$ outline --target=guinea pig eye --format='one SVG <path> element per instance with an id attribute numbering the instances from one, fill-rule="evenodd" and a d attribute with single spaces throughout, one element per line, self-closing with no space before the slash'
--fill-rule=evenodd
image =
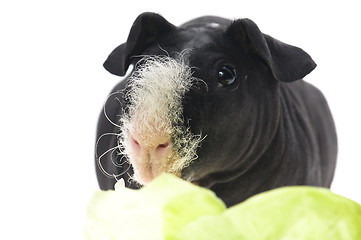
<path id="1" fill-rule="evenodd" d="M 236 78 L 236 73 L 235 69 L 229 66 L 222 66 L 220 70 L 218 72 L 218 87 L 225 87 L 229 86 L 234 83 L 237 77 Z"/>

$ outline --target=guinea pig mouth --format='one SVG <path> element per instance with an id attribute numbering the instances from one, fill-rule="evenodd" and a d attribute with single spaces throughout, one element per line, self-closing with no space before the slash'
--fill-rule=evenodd
<path id="1" fill-rule="evenodd" d="M 137 67 L 128 80 L 127 92 L 125 98 L 129 104 L 127 108 L 127 113 L 122 116 L 121 123 L 121 133 L 119 137 L 119 144 L 122 154 L 126 156 L 133 167 L 134 171 L 134 179 L 142 184 L 146 184 L 155 177 L 163 172 L 172 173 L 180 177 L 181 171 L 197 158 L 196 150 L 199 146 L 202 139 L 201 135 L 195 135 L 185 126 L 183 117 L 182 100 L 185 94 L 192 86 L 193 80 L 190 67 L 186 65 L 183 61 L 174 59 L 169 57 L 147 57 L 142 61 L 142 65 Z"/>

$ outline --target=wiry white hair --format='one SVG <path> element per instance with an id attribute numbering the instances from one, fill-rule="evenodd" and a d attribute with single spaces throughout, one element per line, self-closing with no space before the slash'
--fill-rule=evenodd
<path id="1" fill-rule="evenodd" d="M 169 158 L 162 164 L 162 168 L 167 172 L 180 175 L 181 170 L 190 164 L 193 160 L 197 158 L 196 150 L 202 140 L 200 135 L 195 135 L 191 133 L 190 129 L 184 126 L 182 99 L 195 81 L 192 75 L 191 69 L 182 59 L 178 60 L 164 56 L 148 56 L 143 59 L 129 78 L 129 82 L 127 88 L 126 99 L 128 106 L 121 120 L 121 133 L 119 137 L 119 147 L 122 154 L 129 156 L 130 142 L 130 133 L 135 129 L 141 134 L 144 132 L 156 134 L 161 133 L 167 134 L 172 137 L 173 152 Z"/>

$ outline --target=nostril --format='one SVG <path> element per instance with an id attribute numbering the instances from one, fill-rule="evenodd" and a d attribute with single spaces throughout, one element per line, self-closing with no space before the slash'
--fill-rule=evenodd
<path id="1" fill-rule="evenodd" d="M 170 145 L 169 142 L 166 143 L 158 145 L 158 148 L 166 148 Z"/>
<path id="2" fill-rule="evenodd" d="M 166 150 L 166 149 L 170 149 L 171 145 L 171 142 L 169 141 L 158 145 L 156 149 L 156 151 L 158 151 L 162 152 Z"/>
<path id="3" fill-rule="evenodd" d="M 140 147 L 140 143 L 134 138 L 132 136 L 131 140 L 132 144 L 138 147 Z"/>

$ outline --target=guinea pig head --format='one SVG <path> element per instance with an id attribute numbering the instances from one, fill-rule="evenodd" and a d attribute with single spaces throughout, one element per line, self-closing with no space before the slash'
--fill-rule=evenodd
<path id="1" fill-rule="evenodd" d="M 118 137 L 120 153 L 126 156 L 134 171 L 134 179 L 144 185 L 163 172 L 170 172 L 189 181 L 208 187 L 220 182 L 228 181 L 242 174 L 255 164 L 260 156 L 270 144 L 276 132 L 279 119 L 279 83 L 295 81 L 302 78 L 315 68 L 315 64 L 307 54 L 300 49 L 286 44 L 261 33 L 257 26 L 250 20 L 244 19 L 228 21 L 210 17 L 214 22 L 192 21 L 183 26 L 177 27 L 167 21 L 162 17 L 153 13 L 144 13 L 137 18 L 132 27 L 126 43 L 119 46 L 110 54 L 103 66 L 112 73 L 120 76 L 124 76 L 130 64 L 134 64 L 134 69 L 126 79 L 127 85 L 122 91 L 125 105 L 123 109 Z"/>

